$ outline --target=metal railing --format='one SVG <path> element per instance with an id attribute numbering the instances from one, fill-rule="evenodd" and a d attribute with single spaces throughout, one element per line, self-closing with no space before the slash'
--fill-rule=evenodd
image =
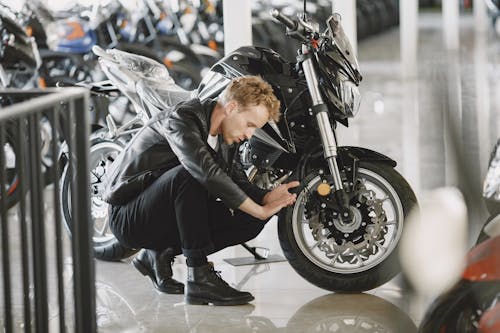
<path id="1" fill-rule="evenodd" d="M 65 332 L 72 331 L 84 333 L 96 332 L 95 297 L 95 273 L 92 255 L 89 190 L 88 149 L 89 145 L 88 92 L 80 88 L 28 90 L 0 90 L 0 105 L 7 105 L 0 109 L 0 175 L 1 279 L 3 294 L 0 328 L 8 332 Z M 62 167 L 61 163 L 67 163 L 72 176 L 71 205 L 74 220 L 71 241 L 65 234 L 61 225 L 60 192 L 59 180 Z M 67 145 L 66 161 L 59 157 L 64 141 Z"/>

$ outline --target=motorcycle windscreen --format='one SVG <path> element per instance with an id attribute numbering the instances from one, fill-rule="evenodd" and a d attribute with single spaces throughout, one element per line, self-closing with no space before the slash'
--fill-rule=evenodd
<path id="1" fill-rule="evenodd" d="M 350 68 L 344 68 L 349 72 L 351 72 L 356 80 L 360 82 L 361 78 L 359 69 L 359 65 L 354 51 L 342 27 L 341 22 L 341 17 L 339 13 L 335 13 L 327 19 L 327 24 L 329 37 L 333 40 L 335 45 L 340 53 L 347 61 Z"/>

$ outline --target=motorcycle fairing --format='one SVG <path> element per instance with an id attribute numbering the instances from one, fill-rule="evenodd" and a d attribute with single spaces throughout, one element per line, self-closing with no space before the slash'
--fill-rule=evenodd
<path id="1" fill-rule="evenodd" d="M 344 169 L 351 168 L 351 172 L 347 175 L 349 179 L 354 179 L 356 170 L 359 162 L 366 161 L 383 163 L 394 167 L 397 165 L 396 161 L 385 155 L 366 148 L 353 146 L 339 146 L 337 149 L 337 160 L 339 164 L 339 168 Z M 303 158 L 299 158 L 301 154 L 295 154 L 285 153 L 281 155 L 276 164 L 283 165 L 280 161 L 282 159 L 289 161 L 297 161 L 297 164 L 293 165 L 289 165 L 288 170 L 298 170 L 298 175 L 299 179 L 304 179 L 307 174 L 307 168 L 326 167 L 322 149 L 321 147 L 316 146 L 316 149 L 310 149 L 311 153 L 306 154 Z"/>
<path id="2" fill-rule="evenodd" d="M 273 87 L 274 92 L 281 103 L 281 112 L 283 116 L 282 120 L 276 124 L 280 132 L 279 135 L 283 137 L 286 141 L 291 142 L 290 132 L 287 125 L 291 121 L 296 117 L 303 117 L 304 111 L 310 98 L 307 89 L 307 84 L 295 74 L 295 64 L 286 62 L 278 53 L 268 48 L 249 46 L 245 46 L 237 49 L 220 60 L 212 67 L 210 72 L 202 81 L 198 89 L 198 95 L 201 101 L 207 98 L 216 98 L 230 82 L 232 78 L 248 75 L 256 75 L 260 76 Z M 291 149 L 289 144 L 281 144 L 287 150 Z M 272 136 L 271 132 L 267 133 Z"/>
<path id="3" fill-rule="evenodd" d="M 359 65 L 352 47 L 344 31 L 340 22 L 340 15 L 336 13 L 328 18 L 327 22 L 328 28 L 328 34 L 330 38 L 326 42 L 324 46 L 328 51 L 324 53 L 332 58 L 343 70 L 356 85 L 358 85 L 362 79 L 362 77 L 359 71 Z"/>
<path id="4" fill-rule="evenodd" d="M 474 281 L 500 281 L 500 236 L 497 236 L 481 243 L 475 247 L 468 253 L 467 260 L 467 266 L 462 275 L 463 279 Z"/>

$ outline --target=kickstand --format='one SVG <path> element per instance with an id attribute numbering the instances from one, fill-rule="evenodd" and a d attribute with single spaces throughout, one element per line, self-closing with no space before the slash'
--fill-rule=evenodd
<path id="1" fill-rule="evenodd" d="M 276 262 L 286 261 L 286 259 L 279 255 L 273 254 L 269 256 L 270 249 L 263 247 L 252 247 L 244 243 L 240 243 L 244 248 L 254 256 L 252 257 L 234 258 L 226 259 L 222 259 L 225 261 L 234 266 L 250 265 L 267 263 Z"/>
<path id="2" fill-rule="evenodd" d="M 242 246 L 249 252 L 253 255 L 256 260 L 262 260 L 267 259 L 269 253 L 269 249 L 268 248 L 260 247 L 251 247 L 245 243 L 241 243 Z M 257 249 L 259 249 L 263 250 L 263 255 L 261 255 L 257 253 Z"/>

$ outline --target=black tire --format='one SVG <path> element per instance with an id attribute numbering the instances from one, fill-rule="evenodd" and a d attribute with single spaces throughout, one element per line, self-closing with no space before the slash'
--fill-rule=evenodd
<path id="1" fill-rule="evenodd" d="M 500 285 L 497 280 L 490 281 L 486 280 L 482 281 L 470 281 L 465 279 L 461 279 L 449 290 L 443 294 L 439 295 L 429 306 L 420 324 L 419 333 L 433 333 L 437 332 L 454 333 L 463 333 L 478 332 L 477 327 L 477 323 L 481 320 L 481 316 L 496 303 L 500 289 Z"/>
<path id="2" fill-rule="evenodd" d="M 108 206 L 100 197 L 101 184 L 92 182 L 93 177 L 99 181 L 103 176 L 97 177 L 94 173 L 97 166 L 92 164 L 104 162 L 99 158 L 99 154 L 104 154 L 107 149 L 110 154 L 102 157 L 108 162 L 112 162 L 116 156 L 124 147 L 124 143 L 118 140 L 113 140 L 107 139 L 104 135 L 106 129 L 96 131 L 91 135 L 89 161 L 91 170 L 91 216 L 94 233 L 93 242 L 94 257 L 101 260 L 108 261 L 117 261 L 129 257 L 138 251 L 137 249 L 131 249 L 120 244 L 109 229 L 109 225 L 107 220 Z M 67 163 L 63 170 L 60 182 L 60 195 L 62 215 L 66 228 L 71 236 L 72 233 L 71 198 L 71 178 L 69 172 L 69 163 Z M 98 224 L 104 224 L 101 234 L 96 236 L 96 223 L 101 217 L 105 221 Z M 107 230 L 109 233 L 104 234 Z"/>
<path id="3" fill-rule="evenodd" d="M 400 272 L 400 266 L 398 258 L 398 248 L 404 222 L 412 208 L 417 207 L 417 200 L 410 186 L 401 175 L 390 166 L 382 163 L 375 163 L 361 162 L 358 171 L 358 180 L 362 177 L 378 181 L 381 190 L 386 191 L 385 195 L 390 194 L 390 204 L 394 206 L 394 216 L 398 216 L 395 228 L 395 232 L 387 229 L 392 228 L 385 226 L 386 230 L 380 229 L 384 233 L 396 238 L 387 241 L 388 249 L 379 253 L 376 249 L 374 257 L 382 256 L 370 264 L 351 271 L 333 267 L 330 261 L 327 265 L 320 260 L 328 260 L 323 249 L 316 260 L 312 253 L 306 255 L 299 245 L 299 241 L 304 249 L 302 240 L 297 240 L 294 231 L 294 224 L 296 222 L 295 232 L 304 234 L 304 230 L 296 231 L 304 227 L 302 222 L 293 221 L 294 210 L 300 213 L 301 196 L 309 195 L 305 187 L 312 182 L 317 180 L 318 170 L 312 170 L 299 187 L 297 191 L 297 201 L 295 205 L 281 211 L 278 221 L 278 233 L 282 249 L 291 266 L 305 279 L 315 285 L 330 291 L 345 292 L 358 292 L 373 289 L 387 282 Z M 360 233 L 357 239 L 362 239 L 366 234 L 371 222 L 366 223 L 367 220 L 360 216 L 360 226 L 351 234 Z M 333 222 L 328 228 L 320 222 L 321 232 L 333 229 L 332 233 L 341 232 Z M 387 219 L 391 218 L 386 212 L 387 208 L 382 208 L 383 214 Z M 367 212 L 371 211 L 369 206 L 361 207 L 358 211 L 363 208 Z M 309 227 L 305 232 L 313 233 L 310 224 L 306 223 Z M 342 257 L 344 253 L 339 253 L 338 257 Z M 361 255 L 356 259 L 361 261 Z M 337 255 L 334 259 L 336 264 Z M 329 238 L 330 234 L 324 237 Z M 366 249 L 373 249 L 373 246 Z M 314 247 L 308 250 L 313 251 Z M 365 226 L 361 228 L 363 222 Z M 329 220 L 334 218 L 328 217 Z"/>

